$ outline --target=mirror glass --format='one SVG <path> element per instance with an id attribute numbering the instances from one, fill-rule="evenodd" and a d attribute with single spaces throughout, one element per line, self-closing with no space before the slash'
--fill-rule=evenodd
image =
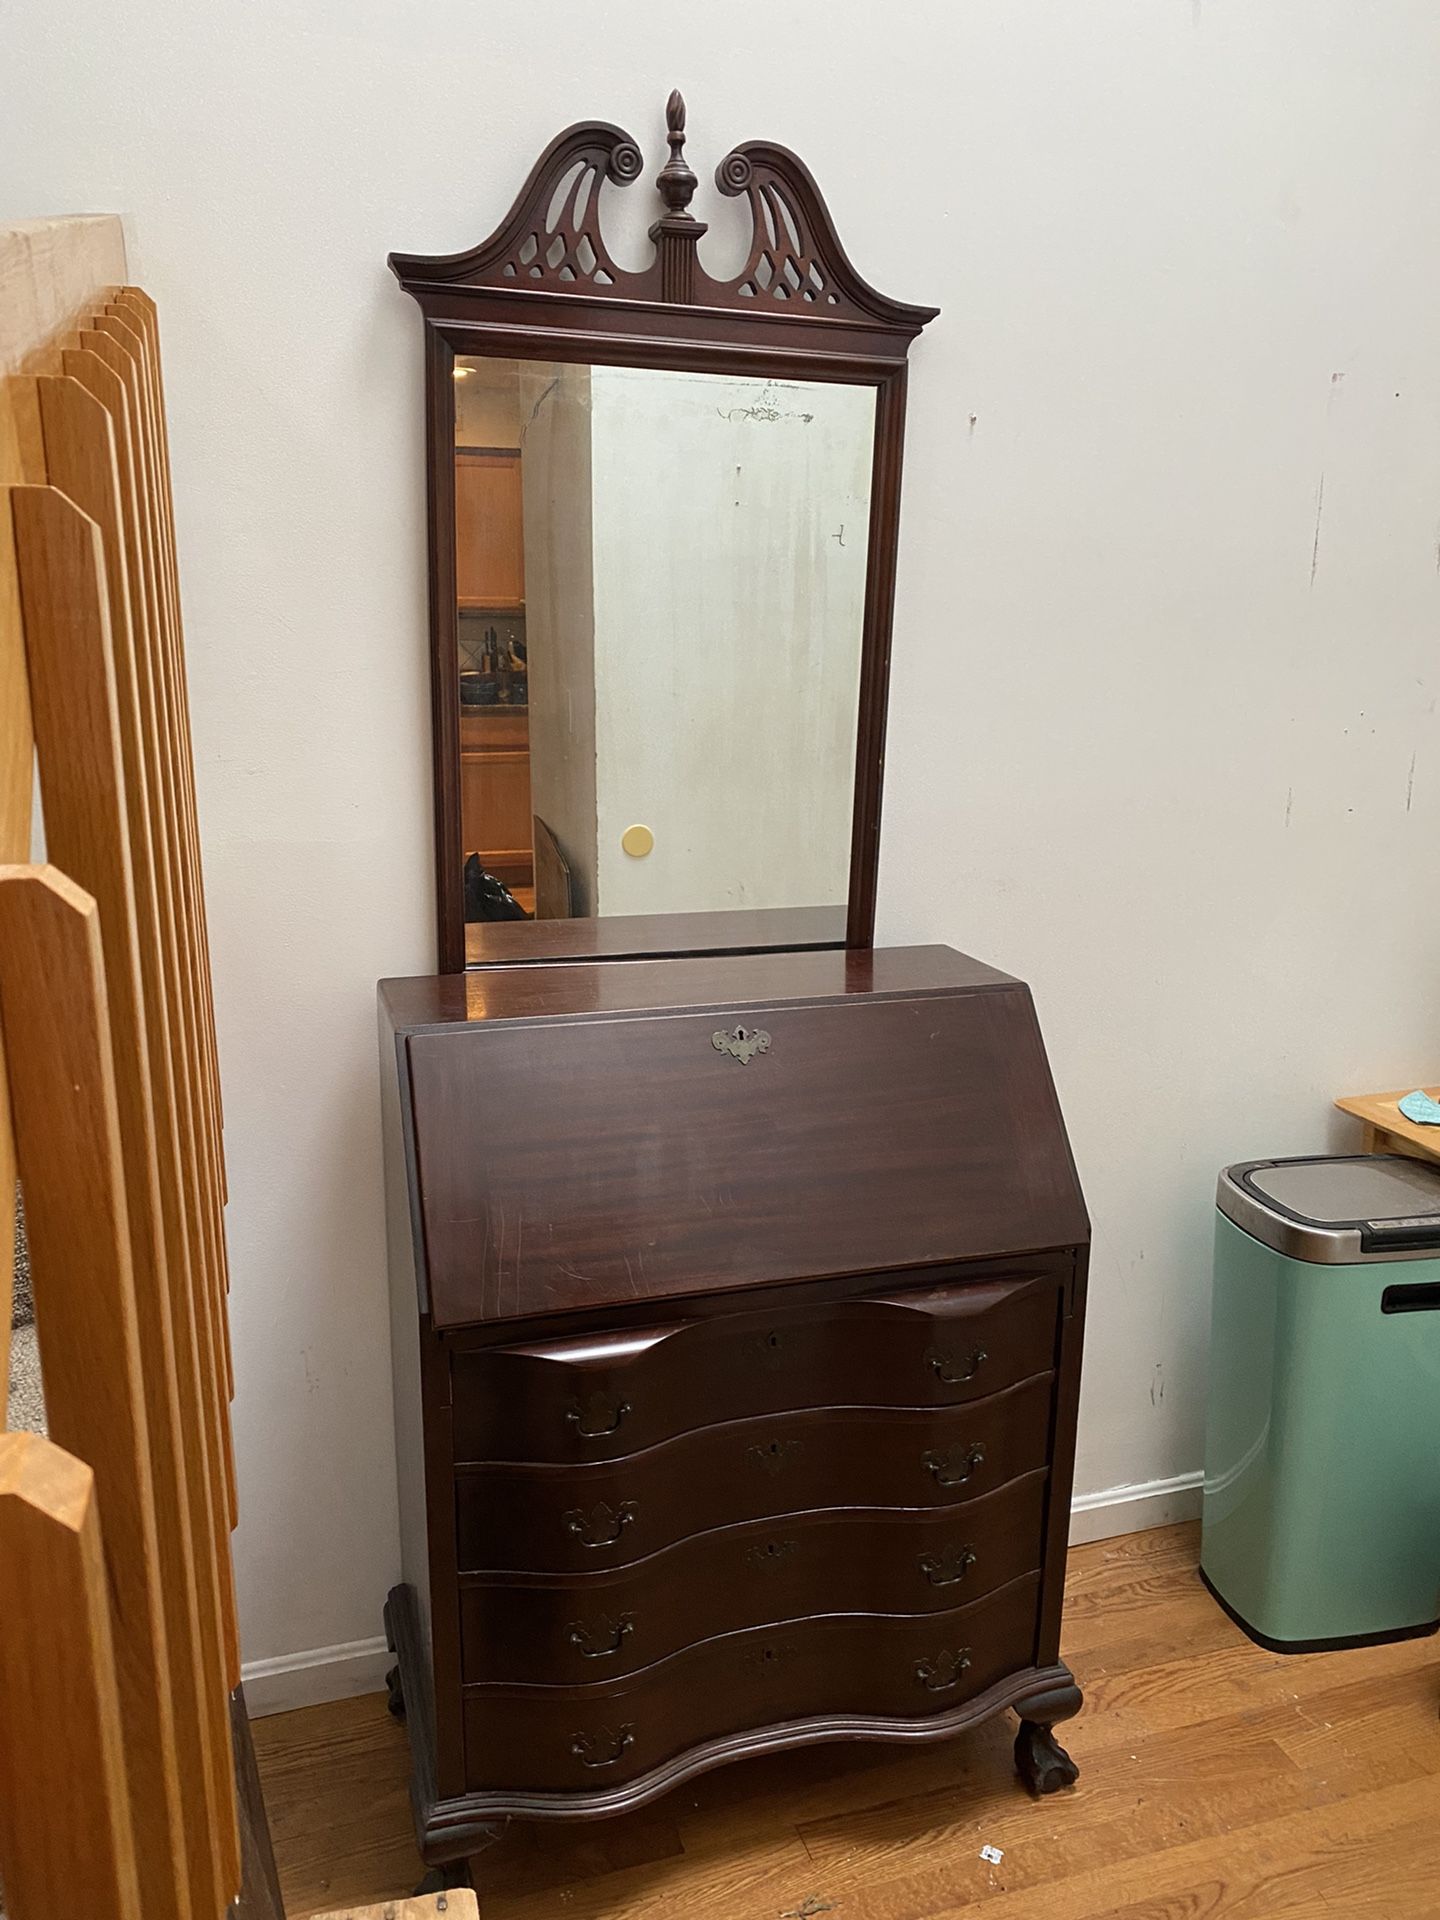
<path id="1" fill-rule="evenodd" d="M 604 365 L 461 356 L 455 363 L 456 610 L 459 658 L 462 836 L 466 922 L 844 905 L 848 892 L 875 409 L 875 387 Z"/>

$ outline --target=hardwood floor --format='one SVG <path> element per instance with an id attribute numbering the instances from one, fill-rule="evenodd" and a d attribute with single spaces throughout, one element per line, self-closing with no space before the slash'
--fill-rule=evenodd
<path id="1" fill-rule="evenodd" d="M 979 1906 L 996 1920 L 1440 1920 L 1440 1638 L 1327 1655 L 1278 1657 L 1253 1647 L 1204 1592 L 1195 1573 L 1198 1528 L 1163 1529 L 1074 1550 L 1068 1584 L 1065 1653 L 1087 1695 L 1085 1711 L 1061 1732 L 1083 1770 L 1076 1790 L 1032 1803 L 1010 1771 L 1011 1715 L 956 1742 L 904 1753 L 878 1746 L 828 1747 L 720 1769 L 634 1816 L 568 1829 L 514 1828 L 478 1865 L 484 1920 L 673 1920 L 681 1912 L 715 1920 L 925 1920 Z M 406 1800 L 404 1736 L 376 1695 L 257 1721 L 256 1740 L 289 1916 L 406 1893 L 419 1877 Z M 987 1843 L 1004 1853 L 994 1865 L 979 1856 Z"/>

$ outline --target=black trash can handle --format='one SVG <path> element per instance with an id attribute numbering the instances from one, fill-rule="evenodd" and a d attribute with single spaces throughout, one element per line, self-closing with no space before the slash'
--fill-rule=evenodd
<path id="1" fill-rule="evenodd" d="M 1392 1285 L 1384 1288 L 1381 1298 L 1381 1311 L 1385 1314 L 1431 1311 L 1440 1311 L 1440 1281 Z"/>
<path id="2" fill-rule="evenodd" d="M 1431 1214 L 1383 1221 L 1360 1222 L 1360 1247 L 1363 1252 L 1410 1251 L 1433 1251 L 1440 1255 L 1440 1216 Z"/>

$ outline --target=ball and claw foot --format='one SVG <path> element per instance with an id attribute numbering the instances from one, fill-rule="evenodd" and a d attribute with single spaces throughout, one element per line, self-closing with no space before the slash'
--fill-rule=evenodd
<path id="1" fill-rule="evenodd" d="M 1051 1726 L 1022 1719 L 1014 1748 L 1016 1766 L 1023 1782 L 1033 1796 L 1045 1795 L 1075 1784 L 1079 1775 L 1079 1768 L 1066 1751 L 1056 1740 Z"/>
<path id="2" fill-rule="evenodd" d="M 385 1676 L 387 1691 L 387 1709 L 397 1719 L 404 1719 L 406 1711 L 400 1669 L 397 1664 L 389 1670 Z"/>

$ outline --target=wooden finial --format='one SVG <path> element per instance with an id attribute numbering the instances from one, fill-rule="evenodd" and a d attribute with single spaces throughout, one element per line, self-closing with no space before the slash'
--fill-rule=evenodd
<path id="1" fill-rule="evenodd" d="M 684 159 L 686 111 L 684 99 L 678 89 L 671 91 L 666 107 L 667 139 L 671 155 L 658 176 L 657 187 L 667 206 L 666 220 L 670 231 L 679 230 L 676 223 L 698 225 L 686 211 L 698 185 L 697 177 Z"/>
<path id="2" fill-rule="evenodd" d="M 671 154 L 657 177 L 658 190 L 667 210 L 650 229 L 650 238 L 656 243 L 660 265 L 663 299 L 687 304 L 693 296 L 697 244 L 707 227 L 687 211 L 699 181 L 684 159 L 686 110 L 684 100 L 678 89 L 671 92 L 666 107 L 667 139 Z"/>

